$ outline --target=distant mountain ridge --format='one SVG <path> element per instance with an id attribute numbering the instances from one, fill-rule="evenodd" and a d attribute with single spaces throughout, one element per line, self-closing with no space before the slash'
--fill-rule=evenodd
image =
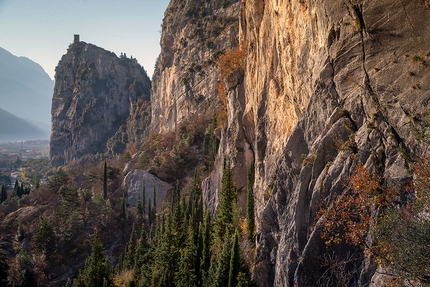
<path id="1" fill-rule="evenodd" d="M 0 108 L 19 117 L 27 120 L 38 126 L 48 132 L 51 119 L 51 101 L 53 92 L 54 82 L 43 69 L 40 65 L 25 57 L 17 57 L 1 47 L 0 50 Z"/>
<path id="2" fill-rule="evenodd" d="M 0 108 L 0 141 L 17 141 L 33 139 L 48 139 L 50 135 L 38 127 L 21 118 L 18 117 Z"/>

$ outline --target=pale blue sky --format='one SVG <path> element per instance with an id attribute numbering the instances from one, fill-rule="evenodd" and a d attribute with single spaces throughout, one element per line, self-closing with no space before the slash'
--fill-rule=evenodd
<path id="1" fill-rule="evenodd" d="M 54 78 L 54 69 L 63 54 L 65 54 L 69 44 L 73 42 L 73 34 L 79 34 L 81 41 L 94 44 L 115 53 L 119 56 L 121 52 L 125 52 L 128 57 L 133 56 L 147 71 L 150 77 L 152 75 L 156 58 L 160 50 L 159 43 L 162 19 L 169 0 L 0 0 L 0 46 L 15 55 L 27 57 L 41 65 L 50 76 Z"/>

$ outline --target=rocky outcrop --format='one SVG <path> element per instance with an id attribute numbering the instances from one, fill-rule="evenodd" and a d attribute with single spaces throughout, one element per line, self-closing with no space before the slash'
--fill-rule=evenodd
<path id="1" fill-rule="evenodd" d="M 142 198 L 143 184 L 145 184 L 145 211 L 149 213 L 148 207 L 150 202 L 154 203 L 154 188 L 156 192 L 156 202 L 157 210 L 161 210 L 165 201 L 166 201 L 168 196 L 174 188 L 173 186 L 161 180 L 155 176 L 143 170 L 134 169 L 127 173 L 123 181 L 123 188 L 127 193 L 127 201 L 130 206 L 136 206 L 138 200 L 139 194 Z"/>
<path id="2" fill-rule="evenodd" d="M 238 42 L 238 32 L 239 0 L 198 1 L 194 0 L 171 0 L 165 13 L 162 28 L 162 34 L 160 42 L 161 52 L 155 67 L 151 97 L 152 117 L 151 132 L 167 132 L 174 131 L 181 122 L 204 115 L 213 115 L 220 101 L 218 96 L 217 85 L 219 74 L 216 62 L 218 55 L 228 48 L 236 46 Z"/>
<path id="3" fill-rule="evenodd" d="M 71 45 L 56 67 L 55 86 L 52 104 L 52 124 L 50 148 L 51 161 L 54 166 L 59 166 L 88 154 L 105 153 L 115 154 L 123 151 L 127 143 L 136 141 L 143 132 L 149 120 L 149 102 L 150 81 L 144 70 L 135 60 L 124 57 L 119 58 L 113 53 L 82 41 Z"/>

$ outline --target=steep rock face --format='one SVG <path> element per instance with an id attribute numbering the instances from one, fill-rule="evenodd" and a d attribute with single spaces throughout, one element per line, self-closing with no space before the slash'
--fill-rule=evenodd
<path id="1" fill-rule="evenodd" d="M 160 43 L 161 47 L 161 53 L 157 62 L 153 77 L 153 84 L 151 94 L 152 99 L 151 103 L 152 113 L 151 132 L 162 132 L 175 131 L 178 124 L 184 121 L 200 115 L 213 114 L 219 102 L 217 90 L 217 83 L 219 74 L 216 62 L 217 56 L 227 48 L 236 46 L 238 42 L 238 27 L 239 5 L 238 0 L 197 1 L 193 0 L 172 0 L 168 6 L 164 18 Z"/>
<path id="2" fill-rule="evenodd" d="M 144 116 L 146 107 L 149 100 L 150 81 L 142 67 L 134 60 L 123 57 L 118 58 L 115 54 L 93 45 L 82 42 L 71 45 L 56 67 L 55 86 L 52 104 L 52 124 L 50 148 L 51 161 L 54 166 L 62 165 L 74 159 L 78 159 L 84 155 L 108 152 L 115 154 L 123 151 L 126 143 L 134 140 L 143 132 L 145 120 Z M 140 122 L 136 129 L 127 125 L 135 122 Z"/>
<path id="3" fill-rule="evenodd" d="M 255 184 L 258 231 L 257 240 L 258 260 L 254 276 L 260 286 L 315 286 L 321 275 L 319 258 L 324 251 L 324 245 L 320 237 L 320 223 L 312 230 L 320 203 L 330 204 L 334 194 L 342 192 L 346 182 L 359 162 L 383 176 L 388 186 L 402 183 L 410 177 L 408 173 L 410 155 L 419 155 L 426 146 L 424 140 L 428 134 L 425 116 L 428 109 L 430 72 L 426 64 L 430 59 L 430 10 L 426 8 L 426 1 L 292 1 L 242 1 L 241 41 L 248 43 L 245 73 L 245 102 L 243 122 L 247 137 L 255 154 L 256 178 Z M 362 275 L 356 282 L 362 286 L 368 286 L 375 267 L 367 261 L 362 267 Z M 226 139 L 225 143 L 232 145 L 235 139 Z"/>

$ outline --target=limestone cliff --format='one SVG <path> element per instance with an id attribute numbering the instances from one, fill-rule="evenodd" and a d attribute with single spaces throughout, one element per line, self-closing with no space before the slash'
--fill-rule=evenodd
<path id="1" fill-rule="evenodd" d="M 116 154 L 123 151 L 127 143 L 136 141 L 143 132 L 149 120 L 148 103 L 151 83 L 144 70 L 135 60 L 124 57 L 119 58 L 113 53 L 105 50 L 94 45 L 83 42 L 78 42 L 71 45 L 56 67 L 55 85 L 52 103 L 52 124 L 50 148 L 51 160 L 54 166 L 62 165 L 87 154 L 106 153 Z"/>
<path id="2" fill-rule="evenodd" d="M 162 34 L 160 42 L 161 52 L 157 62 L 152 80 L 153 84 L 151 94 L 152 115 L 151 130 L 157 132 L 175 131 L 177 124 L 183 121 L 199 115 L 212 114 L 219 102 L 217 90 L 217 83 L 219 75 L 216 63 L 217 56 L 227 48 L 233 47 L 238 44 L 238 27 L 239 5 L 238 0 L 199 1 L 195 0 L 172 0 L 166 10 L 162 28 Z"/>
<path id="3" fill-rule="evenodd" d="M 204 182 L 205 198 L 214 211 L 217 205 L 223 157 L 228 155 L 232 160 L 239 191 L 245 187 L 246 167 L 255 160 L 255 181 L 254 185 L 258 227 L 256 268 L 253 276 L 260 286 L 317 286 L 323 272 L 320 259 L 326 248 L 320 236 L 321 227 L 315 216 L 322 203 L 329 205 L 336 194 L 342 193 L 346 182 L 360 162 L 384 178 L 384 184 L 389 186 L 402 184 L 412 176 L 408 173 L 412 159 L 426 150 L 428 135 L 428 111 L 430 71 L 427 64 L 430 60 L 430 12 L 427 1 L 416 0 L 412 1 L 249 1 L 241 2 L 240 41 L 247 46 L 246 64 L 243 71 L 238 69 L 225 79 L 228 90 L 228 120 L 221 133 L 221 143 L 214 173 Z M 354 281 L 360 286 L 368 286 L 377 266 L 369 260 L 360 264 L 361 276 Z"/>
<path id="4" fill-rule="evenodd" d="M 314 286 L 321 275 L 318 260 L 324 252 L 319 226 L 312 230 L 317 210 L 322 202 L 329 203 L 334 194 L 342 192 L 345 182 L 359 162 L 384 177 L 385 185 L 395 185 L 410 177 L 407 171 L 411 157 L 419 155 L 426 147 L 424 139 L 427 135 L 425 115 L 428 110 L 430 72 L 426 64 L 430 59 L 430 12 L 427 1 L 294 1 L 242 1 L 241 39 L 248 46 L 245 73 L 245 102 L 243 122 L 252 132 L 246 134 L 255 155 L 257 219 L 259 225 L 257 267 L 254 275 L 260 286 Z M 356 279 L 357 285 L 367 286 L 376 266 L 366 261 L 362 266 L 361 277 Z"/>

